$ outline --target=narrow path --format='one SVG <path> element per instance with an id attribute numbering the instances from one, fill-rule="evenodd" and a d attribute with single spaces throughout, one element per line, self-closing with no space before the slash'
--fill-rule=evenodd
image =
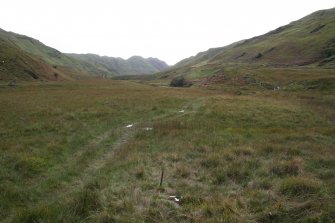
<path id="1" fill-rule="evenodd" d="M 66 171 L 74 167 L 86 153 L 93 149 L 100 150 L 96 152 L 103 152 L 102 154 L 98 154 L 97 157 L 87 161 L 87 166 L 83 167 L 80 173 L 74 176 L 68 182 L 61 182 L 61 187 L 52 188 L 44 187 L 50 191 L 40 192 L 44 195 L 37 201 L 36 201 L 34 206 L 43 205 L 50 205 L 65 198 L 76 191 L 80 191 L 92 178 L 102 168 L 111 160 L 112 160 L 116 153 L 124 146 L 140 131 L 145 131 L 145 123 L 151 123 L 160 120 L 166 120 L 186 115 L 191 113 L 198 109 L 194 107 L 193 101 L 190 101 L 178 110 L 154 117 L 148 122 L 137 123 L 136 125 L 130 128 L 126 128 L 125 126 L 121 126 L 115 129 L 107 131 L 96 137 L 89 142 L 81 149 L 72 155 L 59 165 L 58 165 L 51 169 L 38 179 L 38 182 L 31 186 L 31 191 L 35 187 L 43 188 L 39 182 L 44 181 L 43 183 L 48 184 L 48 181 L 59 180 L 64 175 L 66 175 Z M 115 133 L 120 136 L 109 148 L 102 144 L 107 141 Z M 4 222 L 10 222 L 15 217 L 15 213 L 12 213 L 10 217 L 4 220 Z M 181 113 L 180 110 L 186 110 Z M 54 191 L 57 190 L 57 193 Z"/>
<path id="2" fill-rule="evenodd" d="M 68 172 L 65 171 L 75 168 L 75 166 L 86 154 L 90 152 L 90 150 L 96 150 L 101 146 L 98 146 L 106 140 L 110 138 L 113 133 L 112 131 L 106 131 L 89 141 L 88 143 L 77 151 L 72 154 L 69 155 L 66 159 L 54 166 L 44 173 L 39 176 L 40 177 L 34 178 L 32 179 L 33 183 L 30 185 L 28 190 L 33 190 L 35 186 L 40 186 L 44 184 L 48 184 L 48 182 L 58 179 Z"/>
<path id="3" fill-rule="evenodd" d="M 82 187 L 87 183 L 87 179 L 90 179 L 90 176 L 93 176 L 96 172 L 102 168 L 114 157 L 115 153 L 119 151 L 125 145 L 126 145 L 129 140 L 132 139 L 135 134 L 136 134 L 137 130 L 134 128 L 127 129 L 121 126 L 119 130 L 121 135 L 118 140 L 117 139 L 109 149 L 102 155 L 97 158 L 97 159 L 90 161 L 89 166 L 87 166 L 75 180 L 69 183 L 67 188 L 66 190 L 66 194 L 70 193 L 79 188 L 78 187 L 78 186 Z"/>
<path id="4" fill-rule="evenodd" d="M 89 161 L 89 165 L 83 169 L 79 175 L 75 177 L 72 181 L 67 183 L 62 190 L 63 191 L 58 197 L 51 193 L 52 200 L 58 199 L 71 193 L 83 187 L 87 183 L 87 179 L 91 179 L 90 176 L 93 176 L 98 170 L 102 168 L 114 157 L 115 153 L 121 149 L 137 132 L 142 131 L 146 131 L 140 127 L 144 127 L 144 123 L 136 123 L 133 127 L 129 128 L 122 126 L 114 130 L 120 135 L 110 148 L 106 149 L 106 152 L 95 159 Z M 87 148 L 98 147 L 103 147 L 101 144 L 108 139 L 111 134 L 111 131 L 109 131 L 97 137 L 88 144 L 83 151 L 80 151 L 72 157 L 66 162 L 65 167 L 62 165 L 65 169 L 67 165 L 70 165 L 77 161 L 80 156 L 86 152 Z M 191 109 L 193 103 L 189 102 L 180 108 L 186 111 L 181 114 L 180 110 L 176 110 L 175 112 L 162 115 L 152 118 L 152 121 L 156 121 L 160 119 L 168 119 L 174 117 L 180 117 L 188 114 L 194 112 L 192 108 Z"/>
<path id="5" fill-rule="evenodd" d="M 91 177 L 89 176 L 94 176 L 97 171 L 102 168 L 113 158 L 115 153 L 121 149 L 136 133 L 136 128 L 127 129 L 122 126 L 112 131 L 107 131 L 91 140 L 87 145 L 67 159 L 60 165 L 58 165 L 47 172 L 48 176 L 41 176 L 39 180 L 43 180 L 43 177 L 47 177 L 45 178 L 43 183 L 48 184 L 48 181 L 57 180 L 64 174 L 67 169 L 73 167 L 76 163 L 80 161 L 81 157 L 90 149 L 98 149 L 103 150 L 106 152 L 100 155 L 96 158 L 88 161 L 89 165 L 85 167 L 79 174 L 75 176 L 68 182 L 62 182 L 61 188 L 54 188 L 49 191 L 45 192 L 41 198 L 37 201 L 35 201 L 34 206 L 45 205 L 50 205 L 55 202 L 61 200 L 72 193 L 73 193 L 82 189 Z M 120 136 L 109 148 L 103 148 L 103 143 L 111 137 L 113 131 L 117 131 Z M 1 222 L 12 222 L 14 218 L 17 213 L 13 213 L 7 218 L 2 220 Z M 30 189 L 31 191 L 35 187 L 44 188 L 37 183 L 32 185 Z M 57 190 L 57 193 L 54 191 Z"/>

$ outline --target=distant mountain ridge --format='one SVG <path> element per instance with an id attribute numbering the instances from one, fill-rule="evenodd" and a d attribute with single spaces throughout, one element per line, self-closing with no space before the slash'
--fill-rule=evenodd
<path id="1" fill-rule="evenodd" d="M 151 58 L 145 59 L 141 57 L 137 56 L 132 57 L 127 60 L 121 58 L 103 57 L 92 54 L 66 54 L 48 46 L 33 38 L 0 29 L 0 76 L 0 80 L 7 80 L 15 78 L 27 80 L 40 79 L 54 80 L 57 79 L 76 79 L 85 77 L 111 77 L 119 75 L 125 75 L 150 74 L 165 70 L 169 67 L 165 62 L 155 58 Z"/>
<path id="2" fill-rule="evenodd" d="M 140 56 L 133 56 L 126 60 L 121 58 L 115 57 L 100 56 L 95 54 L 66 54 L 71 57 L 82 61 L 88 63 L 97 68 L 112 76 L 121 75 L 127 75 L 148 74 L 152 74 L 158 72 L 163 71 L 169 68 L 169 67 L 165 62 L 160 60 L 156 58 L 144 58 Z"/>

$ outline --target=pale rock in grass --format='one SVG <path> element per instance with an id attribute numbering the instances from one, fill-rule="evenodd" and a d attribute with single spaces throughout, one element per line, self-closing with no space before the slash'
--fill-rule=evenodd
<path id="1" fill-rule="evenodd" d="M 134 124 L 130 124 L 125 127 L 127 128 L 131 128 L 135 125 Z"/>

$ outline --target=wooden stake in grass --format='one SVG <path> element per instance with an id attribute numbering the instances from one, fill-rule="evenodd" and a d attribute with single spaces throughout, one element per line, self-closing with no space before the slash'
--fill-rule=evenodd
<path id="1" fill-rule="evenodd" d="M 164 176 L 164 167 L 162 167 L 162 169 L 160 181 L 160 187 L 162 187 L 163 180 Z"/>

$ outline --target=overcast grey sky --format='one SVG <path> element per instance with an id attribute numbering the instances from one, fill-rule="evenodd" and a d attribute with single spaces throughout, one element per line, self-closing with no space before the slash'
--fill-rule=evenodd
<path id="1" fill-rule="evenodd" d="M 29 36 L 37 39 L 47 45 L 67 53 L 93 53 L 102 55 L 127 58 L 133 55 L 138 55 L 146 57 L 156 57 L 164 60 L 171 65 L 185 58 L 210 48 L 224 46 L 233 42 L 259 35 L 300 18 L 317 10 L 335 7 L 334 0 L 235 0 L 231 1 L 217 0 L 94 0 L 58 0 L 54 1 L 42 0 L 7 0 L 1 1 L 0 28 Z"/>

